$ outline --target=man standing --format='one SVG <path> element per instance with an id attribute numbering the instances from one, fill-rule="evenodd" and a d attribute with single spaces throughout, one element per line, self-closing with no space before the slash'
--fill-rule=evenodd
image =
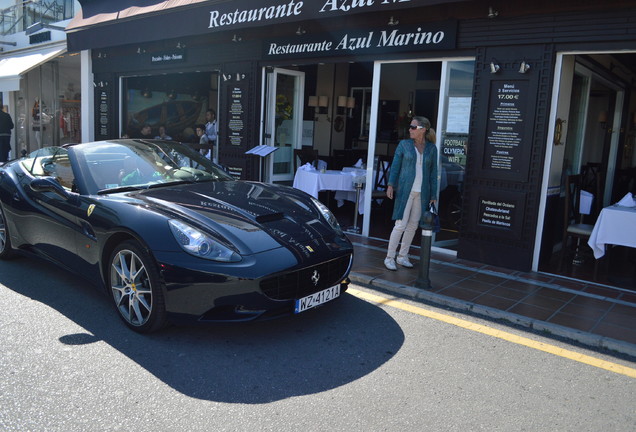
<path id="1" fill-rule="evenodd" d="M 207 140 L 210 145 L 210 152 L 208 157 L 216 162 L 214 148 L 217 142 L 217 137 L 218 133 L 215 110 L 209 108 L 206 112 L 206 116 L 205 133 Z"/>
<path id="2" fill-rule="evenodd" d="M 14 124 L 11 117 L 7 112 L 8 108 L 5 104 L 0 111 L 0 163 L 7 162 L 11 148 L 10 143 L 11 136 L 11 132 L 14 127 Z"/>

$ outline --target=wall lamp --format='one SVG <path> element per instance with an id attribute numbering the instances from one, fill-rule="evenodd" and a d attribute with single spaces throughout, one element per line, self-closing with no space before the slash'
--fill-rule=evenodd
<path id="1" fill-rule="evenodd" d="M 234 34 L 232 40 L 230 41 L 235 42 L 240 42 L 242 41 L 242 37 L 241 37 L 236 34 Z"/>
<path id="2" fill-rule="evenodd" d="M 306 32 L 306 30 L 301 26 L 300 25 L 296 31 L 296 35 L 300 36 L 305 34 Z"/>
<path id="3" fill-rule="evenodd" d="M 491 74 L 495 74 L 499 72 L 500 71 L 500 67 L 496 59 L 493 58 L 490 64 L 490 72 Z"/>
<path id="4" fill-rule="evenodd" d="M 497 10 L 496 10 L 491 6 L 489 6 L 488 13 L 487 17 L 491 19 L 497 17 L 499 13 Z"/>
<path id="5" fill-rule="evenodd" d="M 519 71 L 518 72 L 522 74 L 524 74 L 528 72 L 530 70 L 531 66 L 528 64 L 527 64 L 525 60 L 523 60 L 520 65 Z"/>
<path id="6" fill-rule="evenodd" d="M 327 108 L 329 104 L 328 100 L 329 100 L 328 96 L 309 96 L 308 101 L 308 106 L 314 109 L 314 112 L 317 107 L 318 111 L 314 114 L 327 114 Z"/>
<path id="7" fill-rule="evenodd" d="M 607 127 L 608 116 L 608 112 L 606 111 L 601 111 L 598 116 L 598 121 L 600 125 L 601 128 L 605 130 Z"/>
<path id="8" fill-rule="evenodd" d="M 399 24 L 399 19 L 394 18 L 394 16 L 391 16 L 387 24 L 387 25 L 391 26 L 395 26 Z"/>
<path id="9" fill-rule="evenodd" d="M 345 109 L 349 109 L 352 110 L 355 106 L 355 98 L 353 97 L 342 96 L 338 96 L 337 103 L 338 110 L 338 114 L 343 114 L 345 113 Z"/>
<path id="10" fill-rule="evenodd" d="M 64 27 L 52 25 L 45 23 L 40 22 L 36 22 L 26 28 L 25 33 L 26 35 L 30 35 L 40 31 L 44 29 L 56 30 L 60 31 L 64 31 L 65 29 Z"/>

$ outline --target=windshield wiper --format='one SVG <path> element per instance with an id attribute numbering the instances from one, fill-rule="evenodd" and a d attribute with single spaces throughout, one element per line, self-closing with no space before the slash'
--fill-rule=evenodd
<path id="1" fill-rule="evenodd" d="M 133 191 L 142 190 L 142 189 L 146 189 L 148 187 L 134 186 L 120 186 L 122 187 L 109 188 L 100 190 L 96 193 L 99 195 L 114 193 Z"/>

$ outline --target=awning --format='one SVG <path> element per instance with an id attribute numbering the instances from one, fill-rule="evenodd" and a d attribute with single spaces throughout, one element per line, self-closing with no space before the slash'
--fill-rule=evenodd
<path id="1" fill-rule="evenodd" d="M 20 88 L 20 80 L 21 76 L 33 69 L 55 57 L 66 52 L 66 47 L 60 47 L 59 45 L 56 47 L 41 51 L 25 53 L 18 55 L 13 55 L 5 57 L 0 57 L 0 91 L 18 91 Z"/>
<path id="2" fill-rule="evenodd" d="M 68 51 L 73 52 L 84 50 L 200 35 L 214 32 L 329 18 L 371 12 L 387 12 L 412 8 L 458 2 L 463 0 L 424 0 L 361 2 L 356 3 L 339 1 L 317 2 L 294 0 L 283 2 L 279 0 L 185 0 L 79 0 L 82 7 L 66 28 Z"/>

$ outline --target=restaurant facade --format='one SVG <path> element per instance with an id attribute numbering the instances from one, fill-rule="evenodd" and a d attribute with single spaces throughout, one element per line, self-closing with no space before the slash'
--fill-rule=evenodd
<path id="1" fill-rule="evenodd" d="M 315 150 L 330 170 L 364 163 L 367 177 L 359 209 L 362 235 L 382 237 L 391 224 L 387 201 L 379 198 L 384 184 L 380 174 L 388 168 L 399 139 L 406 138 L 411 115 L 427 116 L 436 131 L 440 159 L 439 202 L 442 230 L 435 234 L 433 246 L 469 260 L 524 271 L 549 269 L 562 249 L 565 176 L 582 172 L 597 175 L 602 186 L 596 201 L 606 207 L 634 188 L 636 115 L 636 1 L 592 3 L 578 1 L 542 2 L 520 5 L 509 2 L 400 0 L 246 1 L 149 0 L 142 2 L 81 0 L 82 8 L 66 29 L 69 53 L 82 53 L 82 101 L 82 142 L 137 135 L 143 125 L 163 126 L 172 138 L 191 143 L 196 124 L 205 123 L 205 110 L 214 109 L 220 132 L 214 156 L 236 178 L 292 185 L 299 164 L 295 150 Z M 268 146 L 272 151 L 260 157 L 257 146 Z M 334 203 L 333 196 L 320 197 Z"/>

